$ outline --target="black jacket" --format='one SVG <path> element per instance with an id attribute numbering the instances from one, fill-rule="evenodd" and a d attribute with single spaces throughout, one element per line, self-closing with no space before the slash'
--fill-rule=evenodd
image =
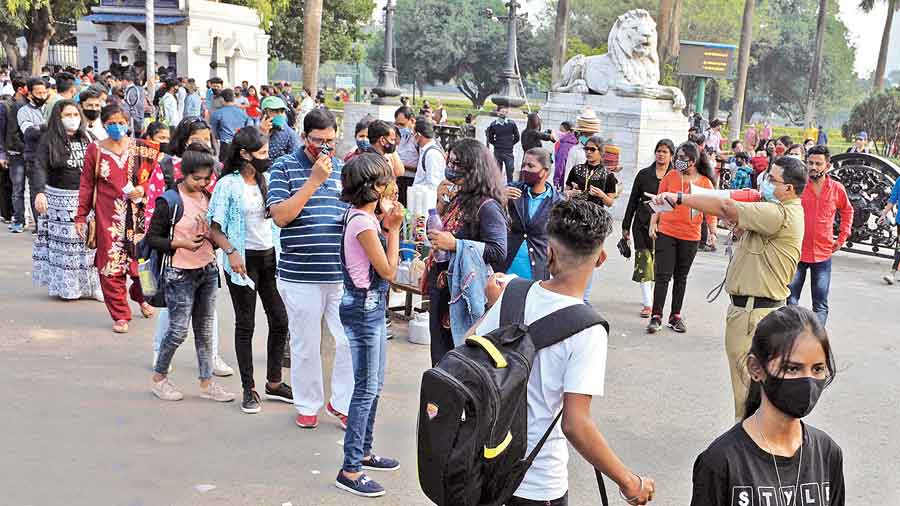
<path id="1" fill-rule="evenodd" d="M 512 153 L 515 145 L 519 142 L 520 137 L 517 125 L 512 120 L 508 120 L 502 124 L 498 121 L 494 121 L 488 128 L 486 132 L 487 144 L 494 146 L 494 151 L 500 153 Z"/>
<path id="2" fill-rule="evenodd" d="M 550 278 L 550 274 L 547 263 L 549 237 L 547 233 L 547 227 L 550 211 L 564 197 L 548 183 L 547 190 L 553 192 L 548 198 L 544 199 L 533 217 L 529 217 L 528 208 L 528 198 L 529 187 L 522 182 L 514 182 L 509 185 L 519 189 L 523 193 L 519 199 L 509 200 L 507 204 L 510 217 L 510 227 L 507 240 L 507 257 L 503 271 L 506 272 L 512 264 L 524 240 L 527 244 L 532 266 L 532 277 L 536 280 L 546 280 Z"/>
<path id="3" fill-rule="evenodd" d="M 653 213 L 649 206 L 650 198 L 646 197 L 644 193 L 657 194 L 661 180 L 657 179 L 655 162 L 649 166 L 639 171 L 634 180 L 622 224 L 622 230 L 632 230 L 632 236 L 636 250 L 651 249 L 651 241 L 649 235 L 650 220 Z"/>
<path id="4" fill-rule="evenodd" d="M 7 119 L 5 137 L 5 144 L 7 153 L 15 153 L 22 154 L 24 150 L 24 141 L 21 133 L 18 128 L 18 118 L 17 120 L 18 109 L 24 104 L 24 100 L 11 100 L 6 103 L 6 115 Z"/>

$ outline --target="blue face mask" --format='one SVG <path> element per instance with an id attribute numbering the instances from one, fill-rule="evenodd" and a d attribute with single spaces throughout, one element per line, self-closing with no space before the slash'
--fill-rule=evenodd
<path id="1" fill-rule="evenodd" d="M 460 172 L 452 169 L 448 167 L 445 170 L 445 178 L 449 181 L 454 183 L 459 181 L 465 176 Z"/>
<path id="2" fill-rule="evenodd" d="M 371 147 L 370 141 L 367 139 L 357 139 L 356 143 L 357 147 L 360 151 L 364 151 Z"/>
<path id="3" fill-rule="evenodd" d="M 287 123 L 287 119 L 285 115 L 280 114 L 272 117 L 272 126 L 279 128 L 284 128 Z"/>
<path id="4" fill-rule="evenodd" d="M 127 126 L 115 123 L 112 123 L 105 126 L 105 129 L 110 139 L 114 141 L 118 141 L 127 134 Z"/>
<path id="5" fill-rule="evenodd" d="M 586 136 L 582 135 L 583 136 L 579 136 L 578 139 L 579 143 L 583 146 L 584 145 L 588 142 L 589 138 L 590 137 Z"/>
<path id="6" fill-rule="evenodd" d="M 412 131 L 410 128 L 404 127 L 399 129 L 402 135 L 408 135 L 412 133 Z"/>
<path id="7" fill-rule="evenodd" d="M 768 177 L 764 177 L 760 184 L 759 188 L 761 195 L 765 201 L 770 202 L 779 202 L 779 199 L 774 195 L 775 189 L 775 185 L 770 181 L 769 181 Z"/>

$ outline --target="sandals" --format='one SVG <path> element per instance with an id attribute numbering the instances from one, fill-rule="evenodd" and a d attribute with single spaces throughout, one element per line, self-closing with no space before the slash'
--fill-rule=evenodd
<path id="1" fill-rule="evenodd" d="M 113 326 L 112 329 L 114 333 L 123 334 L 127 333 L 129 329 L 128 321 L 124 320 L 117 320 Z"/>
<path id="2" fill-rule="evenodd" d="M 155 309 L 146 302 L 145 302 L 140 305 L 141 315 L 146 319 L 151 318 L 155 313 Z"/>

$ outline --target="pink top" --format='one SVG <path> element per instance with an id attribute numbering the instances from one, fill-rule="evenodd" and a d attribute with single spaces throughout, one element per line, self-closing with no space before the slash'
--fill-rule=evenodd
<path id="1" fill-rule="evenodd" d="M 202 193 L 198 194 L 199 198 L 180 191 L 184 205 L 183 216 L 176 224 L 174 230 L 174 239 L 191 239 L 201 231 L 198 222 L 198 217 L 205 222 L 209 203 L 208 197 Z M 196 269 L 201 268 L 215 261 L 215 256 L 212 243 L 207 239 L 198 250 L 194 251 L 181 248 L 177 249 L 172 259 L 172 266 L 181 269 Z"/>
<path id="2" fill-rule="evenodd" d="M 380 227 L 378 220 L 372 215 L 357 209 L 352 209 L 348 218 L 357 215 L 361 216 L 351 220 L 347 226 L 344 237 L 344 254 L 347 270 L 356 288 L 368 289 L 370 284 L 369 272 L 371 263 L 358 239 L 358 235 L 367 230 L 374 230 L 377 234 Z"/>

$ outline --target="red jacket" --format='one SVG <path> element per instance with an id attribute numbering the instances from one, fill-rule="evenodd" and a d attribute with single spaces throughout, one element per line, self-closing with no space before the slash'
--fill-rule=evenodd
<path id="1" fill-rule="evenodd" d="M 839 236 L 836 242 L 842 246 L 848 238 L 853 220 L 854 211 L 843 185 L 827 176 L 824 176 L 824 182 L 821 192 L 817 195 L 813 187 L 813 181 L 809 182 L 801 196 L 801 201 L 804 211 L 805 228 L 800 261 L 807 263 L 815 263 L 822 262 L 832 257 L 834 240 L 833 232 L 836 213 L 840 211 L 841 222 Z"/>

